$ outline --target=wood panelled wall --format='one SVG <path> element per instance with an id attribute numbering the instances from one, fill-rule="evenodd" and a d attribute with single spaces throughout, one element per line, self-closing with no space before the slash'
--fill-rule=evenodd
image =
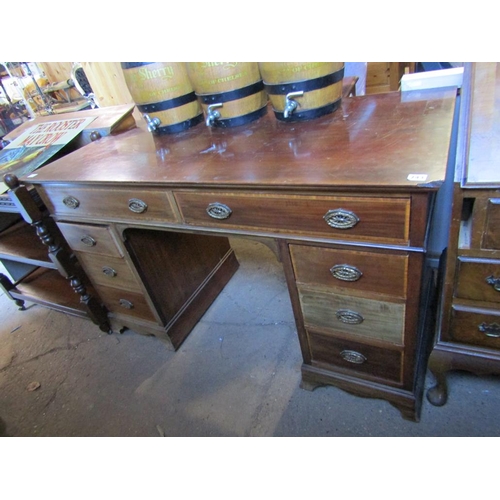
<path id="1" fill-rule="evenodd" d="M 128 104 L 134 102 L 127 88 L 119 62 L 80 62 L 91 85 L 100 107 L 112 106 L 122 104 Z M 63 81 L 70 78 L 72 62 L 40 62 L 39 65 L 51 83 Z"/>

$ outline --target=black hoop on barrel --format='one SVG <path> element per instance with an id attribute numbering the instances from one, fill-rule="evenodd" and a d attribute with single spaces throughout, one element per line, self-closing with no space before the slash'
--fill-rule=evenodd
<path id="1" fill-rule="evenodd" d="M 270 84 L 264 83 L 267 93 L 271 95 L 285 95 L 292 92 L 301 91 L 307 92 L 324 88 L 339 82 L 344 78 L 344 68 L 341 68 L 333 73 L 320 77 L 308 80 L 305 80 L 297 82 L 274 84 Z"/>

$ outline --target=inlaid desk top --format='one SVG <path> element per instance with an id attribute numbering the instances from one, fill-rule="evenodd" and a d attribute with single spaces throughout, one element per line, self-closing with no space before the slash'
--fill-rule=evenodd
<path id="1" fill-rule="evenodd" d="M 116 183 L 186 187 L 211 187 L 226 188 L 327 190 L 334 187 L 350 190 L 358 189 L 417 190 L 437 189 L 444 178 L 455 106 L 456 88 L 384 94 L 344 98 L 340 109 L 330 115 L 307 122 L 285 123 L 277 121 L 270 107 L 266 116 L 250 124 L 230 129 L 209 128 L 202 124 L 178 135 L 153 136 L 141 126 L 114 137 L 105 137 L 45 167 L 28 181 L 35 183 Z"/>

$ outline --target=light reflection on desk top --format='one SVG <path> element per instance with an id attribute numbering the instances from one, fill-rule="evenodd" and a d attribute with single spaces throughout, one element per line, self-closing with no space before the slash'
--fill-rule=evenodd
<path id="1" fill-rule="evenodd" d="M 364 188 L 383 186 L 390 189 L 403 186 L 435 189 L 444 180 L 456 97 L 455 88 L 415 92 L 406 94 L 402 100 L 400 92 L 344 98 L 341 107 L 332 114 L 306 122 L 285 123 L 276 120 L 271 107 L 265 116 L 250 124 L 233 128 L 208 128 L 202 123 L 180 134 L 155 136 L 145 130 L 143 126 L 113 137 L 105 137 L 43 168 L 30 182 L 136 183 L 177 187 L 202 186 L 292 189 L 296 187 L 326 189 L 331 187 Z"/>

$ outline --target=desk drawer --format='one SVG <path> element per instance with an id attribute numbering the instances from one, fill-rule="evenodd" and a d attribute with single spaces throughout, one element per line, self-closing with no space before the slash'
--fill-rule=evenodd
<path id="1" fill-rule="evenodd" d="M 290 195 L 212 192 L 202 193 L 183 191 L 178 191 L 174 193 L 184 220 L 187 224 L 219 227 L 311 236 L 390 242 L 404 244 L 408 242 L 409 230 L 410 198 L 400 198 L 309 196 Z"/>
<path id="2" fill-rule="evenodd" d="M 353 290 L 404 298 L 406 297 L 408 265 L 408 256 L 404 254 L 345 250 L 299 245 L 290 245 L 290 251 L 296 279 L 298 283 L 309 285 L 317 285 L 340 289 L 347 291 Z"/>
<path id="3" fill-rule="evenodd" d="M 398 345 L 403 345 L 403 340 L 405 309 L 404 303 L 397 303 L 356 297 L 325 292 L 299 285 L 298 288 L 305 326 L 327 331 L 333 334 L 340 333 L 355 336 L 369 340 L 381 341 Z"/>
<path id="4" fill-rule="evenodd" d="M 132 291 L 140 293 L 141 289 L 137 280 L 125 259 L 106 256 L 101 256 L 97 257 L 92 253 L 77 252 L 77 256 L 89 277 L 93 283 L 105 286 Z"/>
<path id="5" fill-rule="evenodd" d="M 99 187 L 87 188 L 40 186 L 40 194 L 50 211 L 57 215 L 67 215 L 83 217 L 92 216 L 110 219 L 175 221 L 176 219 L 166 191 L 162 190 L 144 189 L 139 190 L 110 187 Z"/>
<path id="6" fill-rule="evenodd" d="M 483 260 L 463 257 L 458 259 L 457 263 L 458 271 L 458 276 L 455 288 L 455 296 L 459 298 L 480 301 L 484 301 L 500 303 L 500 260 Z"/>
<path id="7" fill-rule="evenodd" d="M 114 288 L 96 285 L 95 287 L 101 299 L 110 312 L 122 315 L 132 316 L 141 319 L 158 323 L 144 296 L 142 294 L 136 293 L 126 290 L 121 290 Z"/>
<path id="8" fill-rule="evenodd" d="M 452 309 L 451 327 L 450 329 L 452 341 L 462 342 L 472 344 L 479 346 L 500 349 L 500 311 L 466 308 L 461 308 L 455 305 Z"/>
<path id="9" fill-rule="evenodd" d="M 83 252 L 114 257 L 122 257 L 122 254 L 113 237 L 108 226 L 98 226 L 90 225 L 65 223 L 59 222 L 58 226 L 70 246 L 73 250 Z"/>
<path id="10" fill-rule="evenodd" d="M 346 370 L 353 371 L 374 377 L 389 380 L 401 384 L 402 378 L 403 355 L 401 351 L 397 350 L 387 349 L 366 345 L 352 341 L 335 338 L 335 337 L 315 332 L 308 331 L 308 337 L 312 363 L 324 363 L 338 367 Z"/>

